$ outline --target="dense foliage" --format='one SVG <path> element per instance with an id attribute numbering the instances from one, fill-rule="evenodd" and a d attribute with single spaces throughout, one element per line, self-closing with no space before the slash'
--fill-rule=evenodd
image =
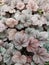
<path id="1" fill-rule="evenodd" d="M 49 0 L 0 0 L 0 65 L 49 65 Z"/>

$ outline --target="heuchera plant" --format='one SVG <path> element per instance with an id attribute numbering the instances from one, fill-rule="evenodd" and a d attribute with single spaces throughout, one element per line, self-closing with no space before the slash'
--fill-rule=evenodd
<path id="1" fill-rule="evenodd" d="M 0 65 L 49 65 L 49 0 L 0 0 Z"/>

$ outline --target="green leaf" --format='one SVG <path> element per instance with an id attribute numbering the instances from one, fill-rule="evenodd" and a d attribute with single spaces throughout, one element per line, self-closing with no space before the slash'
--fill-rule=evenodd
<path id="1" fill-rule="evenodd" d="M 6 50 L 5 48 L 1 47 L 0 48 L 0 52 L 3 56 L 5 54 Z"/>
<path id="2" fill-rule="evenodd" d="M 41 16 L 43 13 L 42 9 L 38 9 L 37 13 L 38 12 Z"/>
<path id="3" fill-rule="evenodd" d="M 35 63 L 33 62 L 31 62 L 31 65 L 35 65 Z"/>
<path id="4" fill-rule="evenodd" d="M 4 32 L 0 32 L 0 39 L 2 39 L 6 38 L 6 33 Z"/>
<path id="5" fill-rule="evenodd" d="M 47 62 L 43 65 L 49 65 L 49 62 Z"/>
<path id="6" fill-rule="evenodd" d="M 19 24 L 15 27 L 20 30 L 20 29 L 24 28 L 23 24 Z"/>
<path id="7" fill-rule="evenodd" d="M 49 54 L 49 43 L 47 43 L 42 46 L 47 49 L 47 50 Z"/>

